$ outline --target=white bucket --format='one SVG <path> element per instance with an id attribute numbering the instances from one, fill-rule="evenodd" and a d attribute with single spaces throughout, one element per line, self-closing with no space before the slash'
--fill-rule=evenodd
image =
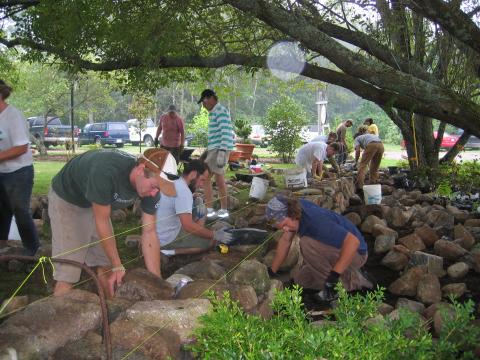
<path id="1" fill-rule="evenodd" d="M 307 183 L 306 170 L 301 168 L 297 168 L 295 169 L 285 169 L 284 171 L 284 175 L 287 189 L 288 188 L 302 188 L 307 187 Z"/>
<path id="2" fill-rule="evenodd" d="M 382 195 L 381 186 L 380 184 L 375 184 L 373 185 L 364 185 L 363 188 L 365 204 L 380 204 L 382 199 Z"/>
<path id="3" fill-rule="evenodd" d="M 256 176 L 254 177 L 253 177 L 250 190 L 249 197 L 254 198 L 260 200 L 262 200 L 266 194 L 268 188 L 269 182 L 268 180 Z"/>
<path id="4" fill-rule="evenodd" d="M 12 217 L 9 234 L 8 236 L 8 240 L 21 240 L 21 239 L 16 222 L 15 217 L 16 216 L 12 216 Z"/>

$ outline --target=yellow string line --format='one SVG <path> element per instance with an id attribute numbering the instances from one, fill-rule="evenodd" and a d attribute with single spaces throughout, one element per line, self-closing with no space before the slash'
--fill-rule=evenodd
<path id="1" fill-rule="evenodd" d="M 45 262 L 45 257 L 41 257 L 37 262 L 33 269 L 30 272 L 22 282 L 19 287 L 15 290 L 11 297 L 4 303 L 0 309 L 0 316 L 12 300 L 24 285 L 27 282 L 34 272 L 40 265 L 44 260 Z"/>
<path id="2" fill-rule="evenodd" d="M 206 289 L 198 296 L 193 299 L 198 299 L 205 295 L 205 294 L 215 286 L 222 280 L 224 279 L 237 268 L 261 248 L 269 241 L 272 239 L 277 232 L 275 232 L 268 237 L 259 245 L 251 252 L 238 263 Z M 166 322 L 163 326 L 160 327 L 151 334 L 144 339 L 141 343 L 136 346 L 125 355 L 121 360 L 125 360 L 142 346 L 154 336 L 168 325 L 174 321 L 172 320 Z"/>
<path id="3" fill-rule="evenodd" d="M 2 308 L 0 312 L 0 319 L 8 316 L 18 311 L 23 310 L 26 306 L 19 308 L 12 312 L 2 315 L 2 313 L 6 307 L 12 300 L 15 296 L 21 289 L 24 285 L 28 279 L 40 264 L 42 265 L 43 278 L 45 283 L 47 283 L 44 272 L 43 263 L 48 259 L 54 271 L 54 266 L 51 259 L 64 254 L 60 254 L 54 257 L 44 257 L 40 258 L 38 263 L 27 277 L 15 291 L 13 295 L 9 299 L 6 304 Z M 129 229 L 121 233 L 112 236 L 117 236 L 143 227 L 150 224 L 144 224 L 141 226 Z M 245 206 L 231 213 L 234 214 L 243 210 L 255 204 L 253 201 L 252 203 Z M 54 295 L 52 294 L 27 305 L 27 306 L 50 297 Z M 82 284 L 92 279 L 88 279 L 81 282 L 74 284 L 74 287 Z M 104 240 L 108 239 L 107 237 L 106 239 L 100 240 L 96 242 L 87 244 L 87 246 L 94 244 L 99 243 Z M 67 254 L 85 247 L 86 246 L 82 246 L 82 247 L 68 251 Z M 128 263 L 137 259 L 143 257 L 143 254 L 133 259 L 128 261 Z M 164 218 L 158 219 L 161 220 L 166 219 L 172 216 L 177 216 L 175 215 L 171 215 Z M 102 275 L 111 271 L 110 269 L 103 272 Z M 216 219 L 213 223 L 220 220 L 221 219 Z M 188 234 L 183 236 L 184 238 L 189 236 Z M 239 193 L 248 189 L 245 189 L 238 192 Z M 153 223 L 155 223 L 159 220 L 157 220 Z"/>

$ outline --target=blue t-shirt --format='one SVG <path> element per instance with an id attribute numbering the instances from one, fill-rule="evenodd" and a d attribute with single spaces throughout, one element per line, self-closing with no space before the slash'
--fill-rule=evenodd
<path id="1" fill-rule="evenodd" d="M 347 234 L 349 232 L 358 238 L 360 242 L 357 252 L 362 255 L 367 253 L 367 245 L 362 235 L 355 225 L 344 217 L 332 211 L 322 208 L 307 200 L 300 200 L 302 211 L 302 215 L 299 224 L 298 235 L 310 237 L 323 243 L 340 249 Z"/>

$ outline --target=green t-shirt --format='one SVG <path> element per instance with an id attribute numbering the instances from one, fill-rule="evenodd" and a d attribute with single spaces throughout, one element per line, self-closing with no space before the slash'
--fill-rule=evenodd
<path id="1" fill-rule="evenodd" d="M 52 180 L 52 188 L 62 199 L 74 205 L 84 208 L 91 207 L 92 202 L 102 205 L 111 205 L 112 210 L 122 209 L 131 206 L 139 196 L 130 182 L 129 176 L 131 171 L 136 165 L 136 159 L 133 155 L 117 150 L 93 150 L 80 155 L 69 161 Z M 148 214 L 155 214 L 155 206 L 159 199 L 159 195 L 155 197 L 146 197 L 141 199 L 141 209 Z"/>

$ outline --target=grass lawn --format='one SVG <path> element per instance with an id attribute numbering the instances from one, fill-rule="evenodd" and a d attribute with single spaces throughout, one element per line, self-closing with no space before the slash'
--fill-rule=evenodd
<path id="1" fill-rule="evenodd" d="M 34 163 L 34 167 L 35 173 L 33 191 L 33 195 L 47 195 L 51 182 L 52 178 L 56 175 L 66 162 L 60 161 L 39 161 L 35 160 Z"/>

